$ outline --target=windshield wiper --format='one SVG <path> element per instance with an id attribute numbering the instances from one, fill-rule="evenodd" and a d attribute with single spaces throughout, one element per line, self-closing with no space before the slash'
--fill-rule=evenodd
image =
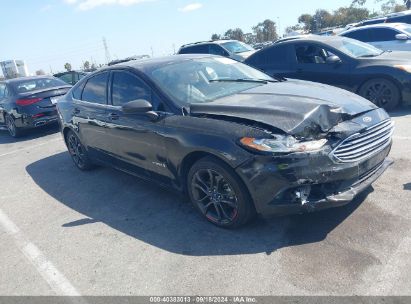
<path id="1" fill-rule="evenodd" d="M 210 84 L 212 82 L 236 82 L 253 83 L 262 83 L 266 84 L 269 82 L 278 82 L 274 80 L 272 80 L 247 78 L 233 79 L 227 79 L 221 78 L 223 79 L 215 79 L 209 80 Z"/>

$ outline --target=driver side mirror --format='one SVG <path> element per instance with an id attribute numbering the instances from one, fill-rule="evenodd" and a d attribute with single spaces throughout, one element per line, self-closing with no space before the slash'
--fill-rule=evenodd
<path id="1" fill-rule="evenodd" d="M 152 111 L 152 105 L 149 101 L 141 99 L 140 99 L 128 102 L 122 106 L 122 110 L 124 114 L 144 114 L 148 116 L 151 120 L 156 120 L 159 116 L 156 112 Z"/>
<path id="2" fill-rule="evenodd" d="M 340 58 L 338 56 L 334 55 L 330 56 L 326 58 L 326 63 L 329 64 L 335 64 L 340 63 L 342 62 Z"/>
<path id="3" fill-rule="evenodd" d="M 405 34 L 398 34 L 394 37 L 398 40 L 407 40 L 410 38 Z"/>

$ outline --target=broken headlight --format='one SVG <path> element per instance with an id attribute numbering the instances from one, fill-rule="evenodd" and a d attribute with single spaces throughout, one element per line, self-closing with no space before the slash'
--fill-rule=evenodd
<path id="1" fill-rule="evenodd" d="M 240 143 L 244 146 L 251 149 L 263 152 L 285 153 L 298 152 L 303 152 L 319 150 L 326 144 L 327 140 L 325 139 L 316 140 L 308 141 L 299 141 L 291 136 L 276 135 L 276 137 L 271 139 L 264 138 L 262 139 L 246 137 L 241 138 Z"/>

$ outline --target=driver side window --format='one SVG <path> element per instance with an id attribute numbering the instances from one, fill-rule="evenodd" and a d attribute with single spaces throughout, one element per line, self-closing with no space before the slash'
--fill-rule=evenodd
<path id="1" fill-rule="evenodd" d="M 327 58 L 334 55 L 334 54 L 319 46 L 311 44 L 301 44 L 295 46 L 296 56 L 298 64 L 323 64 L 327 63 Z"/>

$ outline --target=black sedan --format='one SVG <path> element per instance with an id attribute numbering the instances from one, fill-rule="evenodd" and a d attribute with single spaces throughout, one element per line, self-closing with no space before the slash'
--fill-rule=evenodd
<path id="1" fill-rule="evenodd" d="M 40 76 L 42 77 L 29 77 L 0 81 L 0 125 L 4 124 L 7 128 L 11 136 L 18 137 L 22 135 L 25 130 L 52 123 L 57 123 L 57 118 L 56 103 L 58 98 L 67 93 L 71 86 L 64 82 L 54 77 Z"/>
<path id="2" fill-rule="evenodd" d="M 127 63 L 106 68 L 92 74 L 80 81 L 57 105 L 63 136 L 74 163 L 81 170 L 91 169 L 96 164 L 108 165 L 140 177 L 156 181 L 165 186 L 170 186 L 186 193 L 194 205 L 210 222 L 223 227 L 237 227 L 247 222 L 257 213 L 265 215 L 303 212 L 346 204 L 378 178 L 391 162 L 386 159 L 390 150 L 393 124 L 385 111 L 360 96 L 330 86 L 296 80 L 276 79 L 246 65 L 227 58 L 204 55 L 182 55 Z"/>
<path id="3" fill-rule="evenodd" d="M 247 59 L 245 63 L 264 71 L 270 75 L 313 81 L 336 86 L 356 93 L 370 100 L 380 107 L 390 110 L 401 104 L 411 104 L 411 56 L 409 52 L 385 52 L 365 43 L 343 37 L 325 37 L 312 35 L 297 38 L 275 44 L 254 54 Z"/>

